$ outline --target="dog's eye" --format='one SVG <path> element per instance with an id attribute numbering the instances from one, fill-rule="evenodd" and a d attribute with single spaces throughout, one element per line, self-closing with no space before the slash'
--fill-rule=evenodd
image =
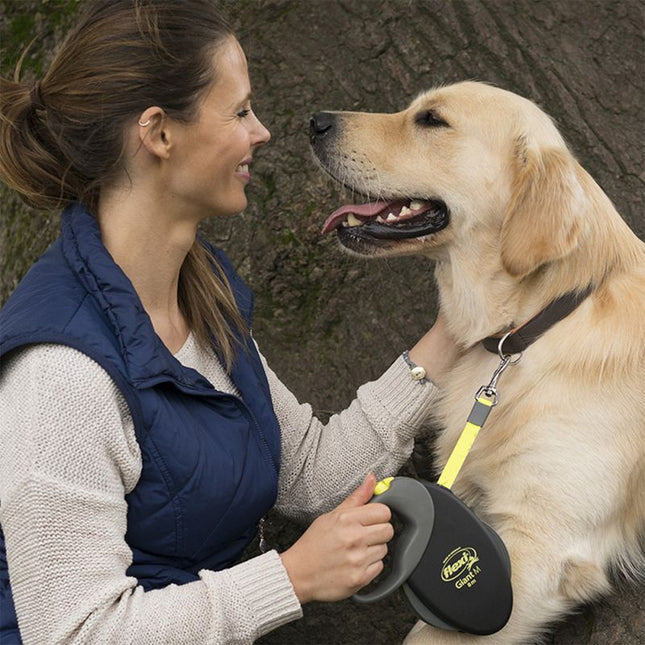
<path id="1" fill-rule="evenodd" d="M 420 126 L 429 128 L 436 127 L 447 127 L 448 123 L 440 117 L 438 113 L 433 110 L 425 110 L 417 114 L 415 118 L 415 122 Z"/>

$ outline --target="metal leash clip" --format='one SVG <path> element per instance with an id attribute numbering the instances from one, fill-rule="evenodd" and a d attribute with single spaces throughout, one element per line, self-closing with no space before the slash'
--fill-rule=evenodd
<path id="1" fill-rule="evenodd" d="M 504 341 L 514 332 L 509 331 L 501 338 L 498 347 L 498 354 L 501 360 L 493 375 L 489 384 L 481 387 L 475 395 L 476 400 L 483 396 L 487 397 L 491 402 L 491 406 L 495 406 L 498 402 L 497 383 L 499 378 L 506 368 L 510 365 L 516 364 L 521 358 L 521 353 L 514 359 L 512 354 L 504 354 L 502 350 Z"/>

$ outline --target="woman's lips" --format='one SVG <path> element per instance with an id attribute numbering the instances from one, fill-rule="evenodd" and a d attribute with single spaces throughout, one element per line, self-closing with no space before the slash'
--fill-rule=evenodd
<path id="1" fill-rule="evenodd" d="M 250 173 L 249 166 L 251 159 L 244 161 L 236 167 L 236 174 L 241 177 L 247 181 L 251 180 L 250 179 Z"/>

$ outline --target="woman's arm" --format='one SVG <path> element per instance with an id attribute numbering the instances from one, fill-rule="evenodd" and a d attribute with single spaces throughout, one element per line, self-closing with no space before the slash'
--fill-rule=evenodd
<path id="1" fill-rule="evenodd" d="M 428 378 L 440 385 L 447 374 L 451 369 L 460 352 L 459 348 L 448 331 L 444 317 L 440 312 L 432 328 L 409 350 L 409 358 L 415 364 L 424 368 Z"/>
<path id="2" fill-rule="evenodd" d="M 355 399 L 346 410 L 331 417 L 325 425 L 314 416 L 310 404 L 300 404 L 264 361 L 276 414 L 281 425 L 283 446 L 278 503 L 278 509 L 294 518 L 309 519 L 328 511 L 347 497 L 360 483 L 368 472 L 373 472 L 378 479 L 395 474 L 411 454 L 415 438 L 427 425 L 439 393 L 438 388 L 432 380 L 414 381 L 409 367 L 400 356 L 380 378 L 359 388 Z M 410 350 L 410 358 L 425 368 L 429 378 L 440 381 L 456 358 L 457 349 L 440 318 L 429 332 Z"/>
<path id="3" fill-rule="evenodd" d="M 91 642 L 148 643 L 249 643 L 270 630 L 301 615 L 301 609 L 278 554 L 271 552 L 222 572 L 201 571 L 199 581 L 146 592 L 126 572 L 133 558 L 125 540 L 127 507 L 124 496 L 135 487 L 141 472 L 141 459 L 127 405 L 112 381 L 96 363 L 73 349 L 60 346 L 38 346 L 20 351 L 3 362 L 0 378 L 0 474 L 1 521 L 6 542 L 10 579 L 24 644 Z"/>
<path id="4" fill-rule="evenodd" d="M 346 410 L 332 417 L 325 426 L 315 418 L 309 405 L 301 405 L 265 364 L 274 404 L 283 433 L 283 449 L 278 506 L 291 515 L 303 518 L 320 513 L 298 541 L 280 555 L 301 603 L 311 600 L 337 600 L 347 597 L 369 582 L 382 571 L 388 543 L 393 535 L 389 508 L 382 504 L 366 504 L 372 496 L 376 479 L 371 472 L 361 485 L 345 499 L 349 490 L 370 470 L 379 476 L 394 475 L 412 451 L 414 436 L 418 434 L 431 411 L 437 396 L 437 388 L 430 378 L 440 379 L 456 358 L 456 349 L 441 320 L 418 342 L 410 353 L 426 371 L 427 379 L 413 380 L 409 364 L 399 357 L 380 379 L 359 388 L 357 398 Z"/>

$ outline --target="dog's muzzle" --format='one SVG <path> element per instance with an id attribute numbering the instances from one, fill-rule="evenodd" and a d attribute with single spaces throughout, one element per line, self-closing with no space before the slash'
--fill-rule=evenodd
<path id="1" fill-rule="evenodd" d="M 332 138 L 335 133 L 335 128 L 337 120 L 337 116 L 333 113 L 329 112 L 319 112 L 310 117 L 309 136 L 311 145 L 315 147 L 315 145 L 323 140 Z"/>
<path id="2" fill-rule="evenodd" d="M 449 211 L 446 203 L 437 198 L 408 198 L 394 194 L 390 198 L 368 203 L 343 206 L 335 211 L 324 224 L 323 234 L 336 230 L 340 241 L 345 246 L 359 252 L 373 252 L 367 247 L 379 247 L 388 246 L 399 241 L 428 237 L 444 229 L 449 224 Z M 342 157 L 339 147 L 342 143 L 343 113 L 322 111 L 314 114 L 310 117 L 309 136 L 311 147 L 322 168 L 337 181 L 356 193 L 363 194 L 369 192 L 362 188 L 360 175 L 346 172 L 339 161 Z"/>

